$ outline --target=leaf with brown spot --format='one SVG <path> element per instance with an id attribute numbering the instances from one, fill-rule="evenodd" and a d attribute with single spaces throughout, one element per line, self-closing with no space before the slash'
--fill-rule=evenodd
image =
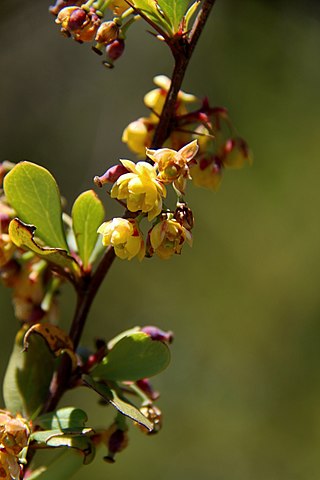
<path id="1" fill-rule="evenodd" d="M 34 333 L 40 335 L 44 339 L 48 346 L 48 347 L 55 357 L 61 356 L 64 352 L 68 354 L 72 362 L 72 367 L 74 371 L 77 365 L 77 359 L 76 355 L 74 351 L 73 343 L 69 336 L 59 327 L 48 323 L 39 323 L 30 327 L 26 333 L 24 337 L 24 350 L 27 351 L 29 346 L 29 339 L 30 335 Z"/>

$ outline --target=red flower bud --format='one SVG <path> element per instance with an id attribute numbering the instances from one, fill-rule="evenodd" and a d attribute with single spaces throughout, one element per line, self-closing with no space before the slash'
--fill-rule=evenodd
<path id="1" fill-rule="evenodd" d="M 172 343 L 173 339 L 173 332 L 170 331 L 166 332 L 162 330 L 155 326 L 146 326 L 142 328 L 140 330 L 150 336 L 151 339 L 157 341 L 161 341 L 165 343 Z"/>
<path id="2" fill-rule="evenodd" d="M 114 61 L 121 57 L 124 51 L 125 46 L 125 42 L 121 39 L 117 39 L 107 45 L 106 50 L 106 52 L 110 60 Z"/>
<path id="3" fill-rule="evenodd" d="M 154 390 L 148 379 L 141 379 L 136 382 L 136 383 L 139 388 L 153 401 L 159 398 L 160 394 L 159 392 Z"/>
<path id="4" fill-rule="evenodd" d="M 96 185 L 101 188 L 104 184 L 109 183 L 115 183 L 121 175 L 122 175 L 129 172 L 128 171 L 123 165 L 116 165 L 114 166 L 109 168 L 101 177 L 97 176 L 95 176 L 93 180 Z"/>
<path id="5" fill-rule="evenodd" d="M 76 30 L 81 29 L 86 21 L 88 21 L 87 13 L 86 11 L 80 8 L 78 9 L 73 11 L 70 16 L 68 23 L 68 28 L 72 31 Z"/>

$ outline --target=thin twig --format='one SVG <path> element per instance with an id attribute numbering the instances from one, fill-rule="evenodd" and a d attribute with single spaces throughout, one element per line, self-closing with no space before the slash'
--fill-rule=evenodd
<path id="1" fill-rule="evenodd" d="M 198 14 L 188 37 L 182 36 L 178 36 L 174 37 L 174 41 L 169 45 L 175 60 L 175 64 L 172 76 L 170 88 L 155 132 L 151 148 L 160 148 L 169 136 L 172 129 L 172 124 L 174 117 L 175 108 L 179 91 L 181 88 L 185 73 L 195 47 L 199 39 L 214 4 L 216 0 L 204 0 L 201 9 Z"/>

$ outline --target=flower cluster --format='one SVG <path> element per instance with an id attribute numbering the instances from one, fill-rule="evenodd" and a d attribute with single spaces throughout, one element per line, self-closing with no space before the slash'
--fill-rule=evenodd
<path id="1" fill-rule="evenodd" d="M 180 254 L 184 243 L 192 244 L 191 232 L 193 225 L 193 215 L 184 200 L 188 180 L 192 180 L 195 185 L 215 190 L 219 187 L 224 168 L 241 168 L 247 163 L 251 163 L 251 156 L 246 142 L 236 134 L 225 108 L 211 107 L 207 99 L 203 100 L 199 109 L 189 112 L 187 106 L 197 101 L 196 96 L 180 91 L 178 94 L 172 123 L 173 129 L 163 148 L 157 149 L 150 148 L 153 136 L 158 123 L 172 82 L 162 74 L 154 78 L 154 83 L 158 87 L 145 95 L 144 102 L 151 112 L 148 117 L 143 117 L 129 124 L 124 131 L 122 139 L 137 156 L 147 158 L 136 163 L 129 160 L 121 160 L 121 165 L 112 166 L 100 177 L 95 177 L 94 182 L 100 187 L 108 183 L 113 184 L 110 193 L 111 198 L 117 199 L 129 212 L 129 219 L 117 218 L 103 224 L 98 230 L 103 236 L 103 245 L 114 247 L 117 256 L 123 259 L 151 257 L 155 254 L 162 259 L 170 258 L 174 254 Z M 167 208 L 164 203 L 167 193 L 167 188 L 171 184 L 177 196 L 177 207 L 174 211 Z M 145 216 L 152 225 L 147 234 L 145 243 L 140 227 L 140 222 Z"/>
<path id="2" fill-rule="evenodd" d="M 183 146 L 189 143 L 193 140 L 197 140 L 199 147 L 198 153 L 188 165 L 190 175 L 195 185 L 215 190 L 220 186 L 223 170 L 227 168 L 242 168 L 246 163 L 250 164 L 252 160 L 248 146 L 244 139 L 238 136 L 231 122 L 226 109 L 219 107 L 210 107 L 207 98 L 203 100 L 200 108 L 194 111 L 188 111 L 188 106 L 199 100 L 193 95 L 180 91 L 175 109 L 173 123 L 173 129 L 169 137 L 166 141 L 165 146 L 181 151 Z M 124 130 L 122 138 L 123 142 L 127 144 L 128 148 L 139 157 L 146 156 L 146 151 L 150 146 L 171 84 L 170 79 L 162 75 L 154 77 L 154 83 L 159 87 L 147 93 L 144 98 L 144 103 L 151 111 L 150 117 L 142 117 L 130 123 Z M 152 150 L 147 150 L 147 156 L 156 162 L 153 157 Z M 162 182 L 166 180 L 167 174 L 163 169 Z M 184 186 L 179 184 L 178 189 L 183 192 Z M 174 175 L 175 171 L 170 171 L 169 176 Z M 180 175 L 181 182 L 183 177 Z"/>
<path id="3" fill-rule="evenodd" d="M 132 17 L 127 23 L 123 24 L 124 19 L 133 13 L 133 11 L 125 0 L 117 0 L 101 2 L 96 2 L 89 0 L 87 2 L 79 1 L 69 1 L 57 0 L 54 6 L 50 7 L 50 11 L 56 16 L 56 22 L 60 27 L 61 32 L 67 37 L 71 37 L 79 43 L 88 43 L 94 42 L 92 49 L 101 56 L 105 50 L 106 55 L 106 59 L 103 63 L 109 67 L 113 68 L 113 62 L 119 58 L 123 53 L 125 46 L 126 31 L 136 17 Z M 116 16 L 111 20 L 102 21 L 106 10 Z"/>
<path id="4" fill-rule="evenodd" d="M 22 451 L 28 444 L 30 432 L 29 426 L 26 420 L 21 417 L 20 415 L 14 416 L 9 412 L 4 410 L 0 410 L 0 478 L 18 480 L 20 477 L 20 471 L 19 456 Z"/>
<path id="5" fill-rule="evenodd" d="M 116 255 L 121 258 L 130 260 L 136 255 L 140 260 L 145 256 L 151 257 L 155 254 L 164 259 L 170 258 L 174 254 L 180 254 L 185 241 L 191 245 L 192 241 L 191 232 L 193 222 L 189 218 L 193 218 L 191 210 L 187 208 L 183 201 L 174 212 L 165 208 L 163 203 L 167 193 L 166 185 L 171 184 L 180 199 L 185 192 L 186 183 L 189 177 L 189 166 L 198 150 L 197 140 L 195 140 L 177 151 L 172 149 L 166 148 L 156 150 L 147 149 L 146 154 L 152 164 L 145 161 L 134 162 L 127 160 L 121 160 L 122 167 L 126 169 L 113 167 L 100 177 L 95 177 L 95 183 L 100 186 L 109 182 L 113 183 L 110 196 L 120 201 L 135 218 L 116 218 L 101 225 L 98 231 L 103 236 L 102 241 L 104 245 L 114 247 Z M 139 224 L 144 216 L 153 225 L 148 233 L 146 247 Z"/>
<path id="6" fill-rule="evenodd" d="M 144 98 L 144 104 L 152 111 L 148 117 L 142 117 L 130 123 L 125 129 L 122 136 L 122 141 L 127 144 L 128 148 L 140 158 L 145 156 L 146 147 L 150 147 L 154 133 L 156 128 L 172 81 L 164 75 L 159 75 L 153 78 L 154 83 L 158 88 L 154 89 L 146 94 Z M 188 111 L 186 105 L 194 103 L 198 100 L 194 95 L 179 91 L 177 101 L 175 108 L 175 117 L 186 115 Z M 174 131 L 170 136 L 166 146 L 179 150 L 184 145 L 190 140 L 190 137 L 183 132 Z"/>
<path id="7" fill-rule="evenodd" d="M 248 164 L 252 164 L 252 156 L 248 146 L 245 140 L 237 135 L 232 126 L 226 110 L 221 108 L 210 108 L 204 101 L 204 110 L 207 110 L 211 113 L 207 117 L 205 124 L 200 124 L 196 129 L 193 137 L 198 139 L 199 145 L 199 153 L 190 168 L 190 174 L 195 185 L 215 190 L 217 190 L 220 186 L 224 169 L 239 169 Z"/>

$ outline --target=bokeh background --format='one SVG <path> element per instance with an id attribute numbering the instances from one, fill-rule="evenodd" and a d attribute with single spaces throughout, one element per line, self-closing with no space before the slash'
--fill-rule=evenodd
<path id="1" fill-rule="evenodd" d="M 83 339 L 84 344 L 92 345 L 92 338 L 98 336 L 110 337 L 132 325 L 155 324 L 175 332 L 171 366 L 153 382 L 162 393 L 159 403 L 164 412 L 164 428 L 158 436 L 146 437 L 133 427 L 130 431 L 130 447 L 120 455 L 115 465 L 107 465 L 100 458 L 105 452 L 99 452 L 96 461 L 78 474 L 75 478 L 179 480 L 318 480 L 320 469 L 320 227 L 319 223 L 320 129 L 320 9 L 317 1 L 219 0 L 216 5 L 192 61 L 183 88 L 200 96 L 208 95 L 214 104 L 226 106 L 239 131 L 249 142 L 256 158 L 252 168 L 226 172 L 220 191 L 214 194 L 205 190 L 188 189 L 188 201 L 195 214 L 194 246 L 170 261 L 116 262 L 94 305 Z M 132 27 L 125 54 L 113 71 L 106 70 L 89 48 L 62 37 L 47 10 L 50 3 L 45 0 L 21 1 L 1 2 L 0 55 L 0 158 L 15 161 L 27 159 L 49 168 L 57 179 L 70 208 L 77 195 L 85 189 L 92 188 L 92 177 L 103 172 L 120 157 L 134 158 L 121 142 L 122 129 L 131 121 L 147 113 L 142 102 L 143 95 L 152 88 L 152 76 L 161 73 L 171 75 L 172 62 L 165 46 L 146 33 L 143 23 Z M 9 292 L 1 289 L 0 374 L 4 373 L 17 323 L 12 312 Z M 97 406 L 95 395 L 78 391 L 65 397 L 65 404 L 75 403 L 89 412 L 89 424 L 108 424 L 112 419 L 111 410 Z M 73 306 L 72 290 L 66 289 L 62 299 L 63 323 L 68 325 Z M 114 213 L 112 203 L 104 196 L 109 217 Z"/>

